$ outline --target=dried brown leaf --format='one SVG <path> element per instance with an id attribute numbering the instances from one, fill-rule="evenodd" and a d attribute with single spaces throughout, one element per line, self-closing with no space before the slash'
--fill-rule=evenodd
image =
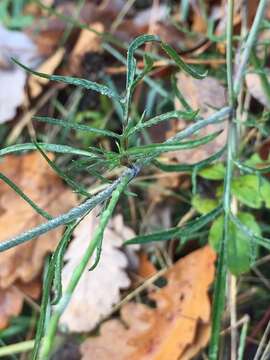
<path id="1" fill-rule="evenodd" d="M 200 110 L 199 116 L 206 118 L 212 115 L 216 110 L 226 106 L 226 95 L 225 88 L 214 78 L 209 76 L 202 80 L 197 80 L 181 72 L 178 76 L 178 87 L 186 100 L 194 110 Z M 200 136 L 205 136 L 210 134 L 210 133 L 224 129 L 224 131 L 213 141 L 207 144 L 194 149 L 175 152 L 169 157 L 175 159 L 179 162 L 188 163 L 192 163 L 200 161 L 208 157 L 222 148 L 226 142 L 227 130 L 226 125 L 224 123 L 218 124 L 208 125 L 200 131 Z M 181 120 L 174 121 L 174 128 L 169 133 L 170 136 L 189 125 L 191 123 Z M 177 98 L 175 105 L 177 109 L 182 109 L 182 106 Z"/>
<path id="2" fill-rule="evenodd" d="M 80 35 L 71 53 L 69 60 L 70 66 L 72 73 L 79 74 L 83 73 L 83 69 L 81 69 L 81 64 L 82 60 L 86 53 L 92 53 L 101 52 L 101 37 L 93 32 L 86 29 L 80 31 Z M 91 25 L 92 29 L 100 33 L 104 32 L 104 26 L 98 22 Z"/>
<path id="3" fill-rule="evenodd" d="M 134 236 L 134 232 L 123 224 L 123 220 L 121 215 L 117 215 L 110 221 L 104 234 L 102 255 L 99 263 L 95 270 L 91 271 L 85 271 L 68 306 L 61 319 L 61 324 L 67 326 L 69 330 L 75 332 L 90 331 L 106 316 L 111 312 L 113 305 L 120 301 L 120 290 L 129 287 L 130 281 L 125 271 L 128 264 L 127 256 L 119 249 L 122 245 L 124 241 Z M 74 238 L 66 254 L 65 259 L 67 262 L 63 269 L 62 276 L 64 289 L 66 288 L 72 275 L 91 239 L 92 234 L 99 223 L 98 210 L 94 210 L 79 224 L 74 233 Z M 95 259 L 94 255 L 89 264 L 89 269 Z"/>
<path id="4" fill-rule="evenodd" d="M 0 329 L 4 329 L 8 326 L 10 318 L 16 316 L 20 314 L 22 309 L 25 296 L 35 299 L 39 298 L 41 287 L 40 280 L 38 279 L 26 284 L 19 282 L 16 283 L 7 289 L 0 289 Z"/>
<path id="5" fill-rule="evenodd" d="M 262 85 L 261 80 L 259 75 L 254 73 L 250 73 L 246 75 L 246 82 L 248 90 L 250 93 L 257 101 L 263 105 L 268 109 L 270 109 L 270 101 L 265 92 Z"/>
<path id="6" fill-rule="evenodd" d="M 190 359 L 188 349 L 194 345 L 197 353 L 209 341 L 210 315 L 210 302 L 208 296 L 208 289 L 214 279 L 214 270 L 215 254 L 210 247 L 206 246 L 179 260 L 164 276 L 168 284 L 159 290 L 155 289 L 149 294 L 150 298 L 156 302 L 156 308 L 150 308 L 145 305 L 136 303 L 129 303 L 121 309 L 121 320 L 109 320 L 101 326 L 100 336 L 88 338 L 81 346 L 82 360 L 90 359 L 101 360 L 163 360 Z M 198 336 L 198 324 L 203 324 L 205 328 Z"/>
<path id="7" fill-rule="evenodd" d="M 23 102 L 24 94 L 24 87 L 26 79 L 26 72 L 17 66 L 11 61 L 11 57 L 17 58 L 20 61 L 26 65 L 30 66 L 34 66 L 38 57 L 37 49 L 28 36 L 21 32 L 17 31 L 11 31 L 6 29 L 0 25 L 0 79 L 1 83 L 0 94 L 0 123 L 10 120 L 15 116 L 17 108 Z"/>
<path id="8" fill-rule="evenodd" d="M 36 71 L 50 75 L 54 74 L 54 73 L 56 69 L 60 64 L 63 58 L 65 52 L 65 48 L 60 48 L 41 64 Z M 51 80 L 43 78 L 42 78 L 32 75 L 30 75 L 28 81 L 28 82 L 31 98 L 35 98 L 39 95 L 40 95 L 42 91 L 44 86 Z"/>
<path id="9" fill-rule="evenodd" d="M 76 201 L 74 193 L 66 187 L 39 153 L 35 152 L 19 156 L 10 155 L 5 157 L 0 164 L 0 172 L 2 172 L 20 187 L 37 205 L 46 210 L 52 215 L 57 215 L 66 211 L 72 207 Z M 54 249 L 62 233 L 62 228 L 58 228 L 34 240 L 8 250 L 0 254 L 0 288 L 7 288 L 16 281 L 29 282 L 37 276 L 42 268 L 44 256 Z M 9 238 L 41 223 L 45 220 L 39 215 L 7 185 L 1 180 L 0 185 L 0 242 L 4 241 Z"/>

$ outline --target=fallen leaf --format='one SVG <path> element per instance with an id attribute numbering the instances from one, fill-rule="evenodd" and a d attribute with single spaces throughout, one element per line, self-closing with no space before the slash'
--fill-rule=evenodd
<path id="1" fill-rule="evenodd" d="M 4 329 L 8 325 L 9 321 L 12 316 L 18 316 L 20 313 L 22 308 L 23 302 L 23 301 L 22 297 L 18 296 L 16 289 L 12 288 L 8 288 L 10 289 L 4 290 L 0 289 L 0 329 Z"/>
<path id="2" fill-rule="evenodd" d="M 43 62 L 36 70 L 36 71 L 50 75 L 52 75 L 55 71 L 55 70 L 60 64 L 63 58 L 65 52 L 65 48 L 59 48 L 56 52 Z M 30 75 L 28 81 L 29 90 L 31 97 L 32 98 L 36 98 L 42 92 L 43 88 L 50 80 L 46 78 L 43 78 L 32 75 Z"/>
<path id="3" fill-rule="evenodd" d="M 26 79 L 26 72 L 16 65 L 11 60 L 11 56 L 28 66 L 35 66 L 39 60 L 39 56 L 36 48 L 32 41 L 24 33 L 17 31 L 11 31 L 6 29 L 0 25 L 0 62 L 2 66 L 0 64 L 0 79 L 1 83 L 0 94 L 0 123 L 10 120 L 15 116 L 17 107 L 22 103 L 24 96 L 24 87 Z"/>
<path id="4" fill-rule="evenodd" d="M 83 73 L 83 69 L 81 69 L 82 64 L 82 60 L 86 53 L 92 53 L 101 52 L 101 37 L 93 32 L 92 32 L 87 29 L 82 29 L 80 33 L 79 37 L 70 55 L 69 62 L 71 71 L 75 74 L 79 74 Z M 98 23 L 91 24 L 91 29 L 92 29 L 100 33 L 104 33 L 104 27 L 101 23 L 97 22 Z"/>
<path id="5" fill-rule="evenodd" d="M 150 308 L 143 304 L 135 303 L 129 303 L 121 308 L 121 320 L 110 320 L 101 325 L 100 335 L 88 338 L 81 346 L 82 360 L 94 359 L 99 360 L 177 360 L 190 359 L 189 354 L 195 355 L 189 350 L 193 345 L 197 352 L 206 345 L 209 339 L 210 319 L 210 302 L 208 296 L 208 290 L 213 280 L 215 268 L 214 264 L 216 256 L 208 245 L 179 260 L 164 276 L 167 281 L 167 285 L 160 289 L 151 290 L 149 297 L 156 302 L 156 308 Z M 197 331 L 199 323 L 206 327 L 199 336 Z"/>
<path id="6" fill-rule="evenodd" d="M 75 205 L 76 201 L 76 197 L 72 191 L 65 187 L 58 175 L 54 173 L 51 168 L 38 152 L 34 152 L 19 156 L 10 155 L 5 157 L 0 164 L 0 170 L 18 186 L 38 205 L 52 215 L 56 215 L 65 212 Z M 20 280 L 25 283 L 33 280 L 39 273 L 43 265 L 43 260 L 46 254 L 54 249 L 62 233 L 62 228 L 58 228 L 46 234 L 45 234 L 34 240 L 12 248 L 4 252 L 0 253 L 0 288 L 4 289 L 12 285 L 15 281 Z M 1 180 L 0 185 L 0 243 L 9 238 L 33 227 L 44 221 L 43 217 L 38 214 L 23 200 L 7 185 Z"/>
<path id="7" fill-rule="evenodd" d="M 23 306 L 25 295 L 34 299 L 36 299 L 39 297 L 41 288 L 40 282 L 38 279 L 26 284 L 19 282 L 16 283 L 7 289 L 0 289 L 0 331 L 8 326 L 10 318 L 16 316 L 20 314 Z"/>
<path id="8" fill-rule="evenodd" d="M 104 234 L 102 255 L 99 263 L 95 270 L 84 272 L 68 306 L 61 319 L 60 323 L 65 326 L 71 331 L 76 332 L 90 331 L 106 316 L 111 312 L 113 305 L 120 301 L 120 290 L 130 287 L 130 280 L 125 271 L 128 264 L 127 256 L 119 249 L 122 245 L 124 241 L 134 236 L 134 232 L 123 224 L 123 220 L 121 215 L 117 215 L 110 221 Z M 74 232 L 74 238 L 67 251 L 65 257 L 67 263 L 64 267 L 62 273 L 63 289 L 66 288 L 73 273 L 90 241 L 95 228 L 99 223 L 98 213 L 96 209 L 90 213 L 79 225 Z M 89 269 L 95 260 L 95 254 L 89 264 Z"/>
<path id="9" fill-rule="evenodd" d="M 145 252 L 141 252 L 139 255 L 139 265 L 138 274 L 141 278 L 146 279 L 154 275 L 157 271 L 157 270 L 150 260 L 149 260 L 147 255 Z"/>
<path id="10" fill-rule="evenodd" d="M 183 73 L 179 73 L 177 83 L 180 91 L 193 110 L 200 110 L 199 115 L 203 118 L 207 118 L 216 112 L 216 109 L 220 109 L 226 105 L 226 94 L 225 89 L 218 81 L 218 80 L 210 76 L 200 80 L 195 79 Z M 205 136 L 216 131 L 224 130 L 218 137 L 208 144 L 203 145 L 198 148 L 170 153 L 170 158 L 174 158 L 177 162 L 186 163 L 194 163 L 203 160 L 219 150 L 226 144 L 227 128 L 226 123 L 221 123 L 219 124 L 214 124 L 204 127 L 200 132 L 200 136 Z M 167 134 L 170 136 L 181 130 L 191 123 L 183 120 L 175 120 L 173 129 Z M 177 98 L 175 105 L 176 109 L 181 110 L 182 106 Z"/>
<path id="11" fill-rule="evenodd" d="M 270 109 L 270 100 L 267 96 L 263 88 L 260 77 L 258 74 L 252 73 L 248 73 L 250 74 L 247 74 L 245 79 L 248 90 L 253 97 L 260 103 L 266 107 L 268 109 Z"/>

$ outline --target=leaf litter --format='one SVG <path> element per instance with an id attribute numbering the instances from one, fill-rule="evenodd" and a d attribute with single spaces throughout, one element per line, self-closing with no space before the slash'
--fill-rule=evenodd
<path id="1" fill-rule="evenodd" d="M 129 227 L 125 226 L 121 215 L 117 215 L 110 220 L 104 234 L 102 254 L 99 264 L 93 271 L 86 271 L 80 280 L 73 297 L 62 317 L 60 323 L 73 332 L 85 332 L 90 331 L 96 327 L 100 321 L 110 314 L 113 306 L 120 301 L 121 297 L 120 291 L 127 288 L 131 285 L 131 281 L 126 272 L 128 265 L 128 259 L 126 254 L 121 251 L 121 247 L 125 241 L 134 236 L 134 232 Z M 99 223 L 98 210 L 94 210 L 90 214 L 86 216 L 74 231 L 74 238 L 69 247 L 65 255 L 66 264 L 63 268 L 62 275 L 63 289 L 65 289 L 76 267 L 79 263 L 85 250 L 91 240 L 91 236 Z M 95 258 L 95 254 L 89 264 L 89 268 L 93 265 Z"/>
<path id="2" fill-rule="evenodd" d="M 90 359 L 101 360 L 109 359 L 114 360 L 164 360 L 189 359 L 202 349 L 207 344 L 210 334 L 210 301 L 208 295 L 209 288 L 213 281 L 215 269 L 214 265 L 216 256 L 211 247 L 207 246 L 191 253 L 177 262 L 164 274 L 165 286 L 161 288 L 156 288 L 148 292 L 148 296 L 155 304 L 154 308 L 141 303 L 130 302 L 122 307 L 119 319 L 109 320 L 101 325 L 99 335 L 87 338 L 81 346 L 82 360 Z"/>
<path id="3" fill-rule="evenodd" d="M 76 197 L 74 193 L 66 187 L 39 153 L 31 153 L 19 156 L 10 155 L 5 157 L 0 164 L 0 172 L 10 179 L 33 201 L 41 208 L 52 215 L 57 215 L 68 210 L 76 204 Z M 40 273 L 42 269 L 45 256 L 50 252 L 54 250 L 61 236 L 63 228 L 59 228 L 47 234 L 43 235 L 32 241 L 13 248 L 0 254 L 0 288 L 2 301 L 6 302 L 7 296 L 9 291 L 9 301 L 15 298 L 12 291 L 10 290 L 13 285 L 19 282 L 22 284 L 30 284 Z M 4 181 L 0 181 L 0 229 L 2 229 L 0 236 L 0 242 L 39 224 L 44 221 L 43 217 L 40 215 L 12 189 L 4 182 Z M 21 299 L 17 296 L 15 310 L 7 311 L 6 313 L 19 313 L 17 309 L 21 309 Z M 2 316 L 6 316 L 1 311 L 2 308 L 0 304 L 0 321 Z M 13 304 L 8 305 L 13 309 Z M 53 155 L 49 155 L 52 160 Z"/>

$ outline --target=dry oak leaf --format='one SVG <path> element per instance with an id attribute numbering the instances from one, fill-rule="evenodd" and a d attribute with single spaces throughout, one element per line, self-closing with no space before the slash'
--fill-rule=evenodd
<path id="1" fill-rule="evenodd" d="M 58 50 L 42 63 L 36 70 L 36 71 L 50 75 L 52 75 L 60 64 L 63 58 L 65 53 L 65 49 L 60 47 Z M 49 79 L 45 78 L 38 77 L 34 75 L 30 75 L 28 81 L 29 90 L 31 97 L 31 98 L 35 98 L 40 95 L 42 91 L 44 86 L 50 81 Z"/>
<path id="2" fill-rule="evenodd" d="M 266 107 L 268 109 L 270 109 L 270 100 L 268 96 L 266 94 L 263 88 L 260 77 L 258 74 L 254 73 L 251 73 L 247 74 L 245 79 L 248 90 L 253 97 L 260 103 Z M 268 36 L 269 38 L 269 33 Z"/>
<path id="3" fill-rule="evenodd" d="M 87 29 L 82 29 L 79 37 L 70 55 L 69 61 L 71 70 L 75 74 L 80 74 L 84 71 L 81 67 L 82 60 L 86 53 L 92 53 L 101 52 L 102 48 L 101 47 L 101 36 Z M 104 26 L 98 22 L 91 24 L 91 29 L 96 31 L 99 33 L 104 33 Z"/>
<path id="4" fill-rule="evenodd" d="M 179 73 L 177 79 L 177 84 L 180 91 L 191 107 L 195 110 L 200 110 L 199 115 L 203 118 L 207 118 L 217 111 L 216 110 L 226 106 L 226 95 L 225 88 L 214 78 L 209 76 L 201 80 L 195 79 L 183 73 Z M 205 136 L 216 131 L 224 130 L 218 137 L 209 143 L 201 146 L 198 148 L 187 150 L 182 150 L 178 152 L 174 152 L 172 157 L 178 162 L 182 162 L 191 164 L 205 159 L 222 148 L 226 144 L 227 130 L 226 123 L 220 123 L 218 124 L 211 124 L 202 129 L 199 134 L 201 136 Z M 169 133 L 170 136 L 181 130 L 190 124 L 183 120 L 174 121 L 175 127 Z M 181 110 L 182 106 L 177 98 L 175 105 L 176 109 Z"/>
<path id="5" fill-rule="evenodd" d="M 10 318 L 16 316 L 20 314 L 23 307 L 24 300 L 26 296 L 27 296 L 33 299 L 38 299 L 40 294 L 41 286 L 40 280 L 36 279 L 31 282 L 26 284 L 19 282 L 17 282 L 8 289 L 0 289 L 0 330 L 5 328 L 8 326 Z"/>
<path id="6" fill-rule="evenodd" d="M 111 312 L 113 305 L 120 301 L 120 289 L 128 288 L 130 285 L 130 280 L 125 271 L 128 264 L 128 260 L 125 254 L 119 249 L 122 245 L 124 241 L 129 239 L 135 235 L 134 232 L 123 224 L 123 219 L 121 215 L 117 215 L 111 219 L 105 231 L 104 235 L 102 251 L 100 262 L 94 270 L 90 272 L 86 270 L 81 278 L 69 304 L 61 319 L 60 323 L 71 331 L 76 332 L 90 331 L 106 316 Z M 64 267 L 62 272 L 63 290 L 65 290 L 76 267 L 79 263 L 90 241 L 93 234 L 94 230 L 99 224 L 98 209 L 95 209 L 81 222 L 74 232 L 74 238 L 67 251 L 65 257 L 67 263 Z M 89 269 L 95 260 L 95 253 L 89 263 Z"/>
<path id="7" fill-rule="evenodd" d="M 0 123 L 3 123 L 13 118 L 16 114 L 17 107 L 22 104 L 25 92 L 24 87 L 27 75 L 26 72 L 12 62 L 10 58 L 14 57 L 26 65 L 33 67 L 35 66 L 39 60 L 39 55 L 35 46 L 27 35 L 18 31 L 11 31 L 5 28 L 0 23 L 0 79 L 1 83 L 0 94 Z"/>
<path id="8" fill-rule="evenodd" d="M 19 156 L 8 155 L 0 162 L 0 172 L 2 172 L 16 184 L 40 207 L 44 209 L 53 216 L 58 215 L 70 209 L 76 202 L 75 194 L 65 186 L 60 178 L 56 175 L 43 157 L 38 152 L 34 152 Z M 62 228 L 58 228 L 33 240 L 0 253 L 0 288 L 4 289 L 8 287 L 16 281 L 20 280 L 25 283 L 34 279 L 39 273 L 42 268 L 45 255 L 49 252 L 54 250 L 61 236 Z M 43 222 L 44 218 L 35 212 L 30 205 L 20 198 L 19 195 L 1 180 L 0 185 L 0 243 L 11 237 L 29 229 Z M 54 158 L 50 155 L 50 159 Z"/>
<path id="9" fill-rule="evenodd" d="M 189 351 L 193 347 L 198 352 L 208 343 L 210 331 L 210 302 L 208 296 L 208 290 L 214 278 L 214 264 L 216 256 L 210 247 L 206 246 L 179 260 L 164 276 L 167 281 L 167 285 L 160 289 L 151 290 L 149 297 L 156 302 L 156 308 L 150 308 L 143 304 L 129 303 L 121 308 L 121 320 L 110 320 L 101 325 L 100 336 L 88 338 L 81 346 L 82 360 L 88 360 L 92 359 L 99 360 L 166 360 L 189 359 L 188 351 L 193 357 L 194 353 Z M 203 324 L 204 330 L 198 335 L 198 324 Z"/>

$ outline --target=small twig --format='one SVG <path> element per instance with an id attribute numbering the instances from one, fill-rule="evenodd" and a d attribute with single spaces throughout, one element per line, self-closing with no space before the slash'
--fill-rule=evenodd
<path id="1" fill-rule="evenodd" d="M 110 315 L 111 315 L 117 311 L 124 305 L 134 298 L 134 297 L 138 295 L 144 290 L 147 288 L 161 276 L 167 272 L 168 270 L 168 268 L 163 268 L 145 281 L 135 289 L 131 292 L 123 299 L 117 304 L 113 307 L 111 312 Z"/>
<path id="2" fill-rule="evenodd" d="M 259 346 L 255 355 L 254 360 L 259 360 L 260 358 L 260 356 L 265 346 L 267 339 L 268 336 L 270 332 L 270 321 L 269 321 L 263 335 L 259 344 Z"/>

